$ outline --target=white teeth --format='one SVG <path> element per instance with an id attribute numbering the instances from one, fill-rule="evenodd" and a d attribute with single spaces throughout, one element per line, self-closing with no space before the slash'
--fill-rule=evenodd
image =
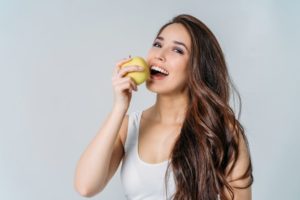
<path id="1" fill-rule="evenodd" d="M 159 72 L 164 74 L 167 75 L 169 74 L 167 71 L 157 66 L 151 66 L 151 70 L 159 71 Z"/>

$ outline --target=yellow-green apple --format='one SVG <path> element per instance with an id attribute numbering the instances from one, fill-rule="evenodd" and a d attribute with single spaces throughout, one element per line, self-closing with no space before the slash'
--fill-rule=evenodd
<path id="1" fill-rule="evenodd" d="M 139 85 L 141 84 L 148 79 L 150 75 L 150 71 L 148 66 L 145 60 L 141 57 L 135 56 L 137 57 L 133 57 L 130 61 L 126 63 L 121 66 L 123 69 L 123 67 L 132 66 L 138 66 L 143 67 L 143 71 L 138 71 L 130 72 L 125 76 L 127 76 L 131 77 L 136 84 Z"/>

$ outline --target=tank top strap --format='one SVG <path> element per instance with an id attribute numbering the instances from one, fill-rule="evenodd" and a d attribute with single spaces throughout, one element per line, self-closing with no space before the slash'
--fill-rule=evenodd
<path id="1" fill-rule="evenodd" d="M 125 142 L 125 146 L 124 148 L 125 152 L 127 152 L 137 144 L 138 135 L 139 129 L 139 125 L 141 114 L 143 112 L 139 111 L 134 111 L 129 114 L 128 125 L 127 134 Z"/>

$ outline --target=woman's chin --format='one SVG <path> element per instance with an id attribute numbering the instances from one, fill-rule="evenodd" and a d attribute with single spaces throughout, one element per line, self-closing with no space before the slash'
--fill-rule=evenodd
<path id="1" fill-rule="evenodd" d="M 161 95 L 165 95 L 172 94 L 173 91 L 168 88 L 164 88 L 161 86 L 146 84 L 146 88 L 151 92 Z"/>
<path id="2" fill-rule="evenodd" d="M 151 92 L 159 94 L 159 93 L 163 93 L 164 91 L 162 87 L 161 89 L 161 86 L 156 87 L 156 86 L 148 82 L 146 82 L 146 88 Z"/>

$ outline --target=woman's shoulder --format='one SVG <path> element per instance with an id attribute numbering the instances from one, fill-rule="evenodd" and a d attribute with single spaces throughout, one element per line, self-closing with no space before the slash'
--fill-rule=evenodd
<path id="1" fill-rule="evenodd" d="M 132 118 L 138 119 L 142 117 L 145 118 L 149 118 L 147 117 L 151 116 L 152 111 L 152 107 L 150 107 L 145 109 L 139 110 L 135 110 L 128 113 L 127 116 L 130 119 L 134 119 Z"/>
<path id="2" fill-rule="evenodd" d="M 123 144 L 124 147 L 125 145 L 126 140 L 130 127 L 135 126 L 138 122 L 143 112 L 143 110 L 135 110 L 127 113 L 123 120 L 121 127 L 120 136 L 120 138 Z"/>

